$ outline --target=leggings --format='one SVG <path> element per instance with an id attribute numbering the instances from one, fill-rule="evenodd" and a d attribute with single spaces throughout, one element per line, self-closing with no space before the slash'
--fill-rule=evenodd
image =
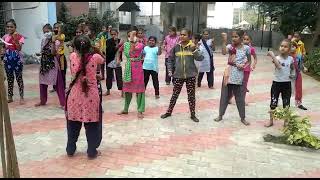
<path id="1" fill-rule="evenodd" d="M 283 105 L 283 108 L 290 106 L 290 100 L 292 91 L 291 82 L 277 82 L 273 81 L 271 89 L 271 98 L 270 107 L 273 111 L 278 105 L 278 102 L 280 94 L 281 93 Z"/>
<path id="2" fill-rule="evenodd" d="M 183 86 L 184 82 L 186 82 L 186 86 L 187 90 L 189 107 L 191 115 L 192 116 L 196 115 L 195 114 L 195 102 L 196 104 L 195 95 L 195 89 L 196 77 L 192 77 L 184 79 L 179 78 L 175 78 L 174 81 L 173 93 L 170 102 L 170 104 L 167 111 L 168 114 L 171 114 L 173 110 L 180 93 Z"/>
<path id="3" fill-rule="evenodd" d="M 295 84 L 295 97 L 296 105 L 299 106 L 302 102 L 302 77 L 301 72 L 298 72 L 297 75 L 297 77 L 294 84 Z"/>
<path id="4" fill-rule="evenodd" d="M 13 71 L 8 71 L 7 69 L 6 74 L 7 74 L 8 88 L 8 96 L 11 97 L 13 96 L 14 77 L 15 76 L 16 76 L 16 80 L 18 84 L 19 88 L 19 93 L 21 98 L 25 97 L 24 96 L 24 88 L 23 75 L 22 70 L 20 71 L 15 70 Z"/>
<path id="5" fill-rule="evenodd" d="M 159 95 L 159 84 L 158 73 L 156 71 L 150 70 L 144 70 L 144 78 L 145 88 L 146 88 L 149 81 L 150 75 L 152 76 L 154 91 L 155 89 L 155 95 Z"/>
<path id="6" fill-rule="evenodd" d="M 248 82 L 250 75 L 250 71 L 244 71 L 243 85 L 244 87 L 244 96 L 245 98 L 248 91 L 248 87 L 247 89 L 248 83 Z"/>

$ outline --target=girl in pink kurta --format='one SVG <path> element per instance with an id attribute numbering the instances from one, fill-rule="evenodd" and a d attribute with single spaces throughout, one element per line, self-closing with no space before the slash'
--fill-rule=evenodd
<path id="1" fill-rule="evenodd" d="M 136 93 L 137 98 L 137 102 L 138 118 L 143 118 L 143 113 L 145 110 L 145 88 L 144 81 L 143 60 L 142 53 L 144 46 L 143 44 L 137 41 L 136 30 L 131 29 L 130 34 L 129 41 L 125 42 L 123 46 L 120 47 L 119 51 L 124 53 L 124 55 L 126 58 L 126 62 L 124 71 L 123 84 L 123 91 L 125 94 L 125 102 L 124 109 L 118 114 L 128 114 L 129 107 L 132 97 L 132 93 Z M 119 53 L 117 59 L 118 65 L 120 62 L 120 54 Z"/>
<path id="2" fill-rule="evenodd" d="M 66 111 L 68 136 L 67 153 L 70 157 L 75 153 L 77 140 L 83 123 L 86 129 L 86 133 L 88 144 L 88 148 L 87 153 L 89 158 L 93 158 L 97 156 L 99 152 L 95 149 L 100 145 L 101 139 L 101 131 L 102 125 L 100 115 L 101 111 L 100 106 L 100 100 L 97 83 L 96 71 L 98 65 L 104 63 L 104 59 L 98 54 L 89 54 L 91 47 L 90 39 L 86 35 L 82 35 L 75 38 L 74 44 L 76 52 L 70 53 L 70 68 L 73 81 L 69 88 L 70 92 L 67 98 L 67 106 Z"/>

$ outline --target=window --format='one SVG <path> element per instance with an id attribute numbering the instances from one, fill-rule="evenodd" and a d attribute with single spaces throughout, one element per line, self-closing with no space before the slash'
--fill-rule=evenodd
<path id="1" fill-rule="evenodd" d="M 89 16 L 96 16 L 98 12 L 98 6 L 99 6 L 98 2 L 89 2 Z"/>
<path id="2" fill-rule="evenodd" d="M 89 2 L 89 9 L 98 9 L 98 2 Z"/>

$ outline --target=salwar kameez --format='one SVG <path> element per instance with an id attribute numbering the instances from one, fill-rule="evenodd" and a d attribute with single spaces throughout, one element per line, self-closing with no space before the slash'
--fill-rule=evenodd
<path id="1" fill-rule="evenodd" d="M 141 113 L 145 111 L 145 92 L 144 75 L 142 59 L 142 51 L 144 46 L 143 44 L 138 42 L 139 43 L 134 44 L 129 42 L 125 42 L 121 49 L 123 48 L 124 55 L 126 56 L 127 60 L 125 66 L 124 76 L 123 83 L 123 91 L 125 94 L 125 99 L 124 112 L 128 112 L 129 107 L 132 97 L 132 93 L 136 93 L 137 95 L 137 110 Z"/>
<path id="2" fill-rule="evenodd" d="M 47 90 L 49 85 L 53 85 L 55 86 L 58 97 L 59 98 L 60 106 L 65 106 L 65 92 L 63 76 L 61 71 L 59 67 L 59 63 L 57 59 L 53 56 L 52 52 L 52 48 L 51 41 L 48 42 L 48 39 L 44 39 L 41 44 L 42 48 L 42 53 L 40 71 L 39 75 L 40 93 L 40 105 L 45 105 L 47 102 L 47 98 L 48 94 Z"/>

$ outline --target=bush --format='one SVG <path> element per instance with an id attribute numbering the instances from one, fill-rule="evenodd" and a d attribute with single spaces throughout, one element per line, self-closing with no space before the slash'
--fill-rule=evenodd
<path id="1" fill-rule="evenodd" d="M 276 120 L 284 120 L 284 126 L 282 130 L 283 134 L 283 135 L 277 137 L 277 136 L 268 135 L 264 136 L 264 140 L 267 141 L 272 141 L 278 143 L 282 143 L 301 146 L 316 149 L 320 149 L 320 139 L 310 133 L 311 124 L 309 118 L 307 117 L 302 118 L 294 113 L 288 107 L 284 109 L 282 108 L 277 108 L 272 112 Z"/>
<path id="2" fill-rule="evenodd" d="M 106 10 L 101 18 L 97 16 L 89 16 L 85 14 L 83 14 L 77 17 L 73 17 L 65 18 L 65 22 L 61 21 L 64 23 L 63 27 L 63 31 L 66 37 L 65 41 L 69 41 L 74 37 L 76 29 L 78 25 L 79 24 L 83 22 L 89 23 L 93 25 L 93 27 L 97 34 L 101 31 L 103 25 L 108 26 L 108 25 L 112 25 L 113 27 L 118 23 L 118 19 L 114 17 L 115 15 L 116 14 L 112 11 Z"/>
<path id="3" fill-rule="evenodd" d="M 309 72 L 318 76 L 320 76 L 320 48 L 318 48 L 314 49 L 308 56 L 307 54 L 304 64 L 306 68 L 307 68 Z"/>

